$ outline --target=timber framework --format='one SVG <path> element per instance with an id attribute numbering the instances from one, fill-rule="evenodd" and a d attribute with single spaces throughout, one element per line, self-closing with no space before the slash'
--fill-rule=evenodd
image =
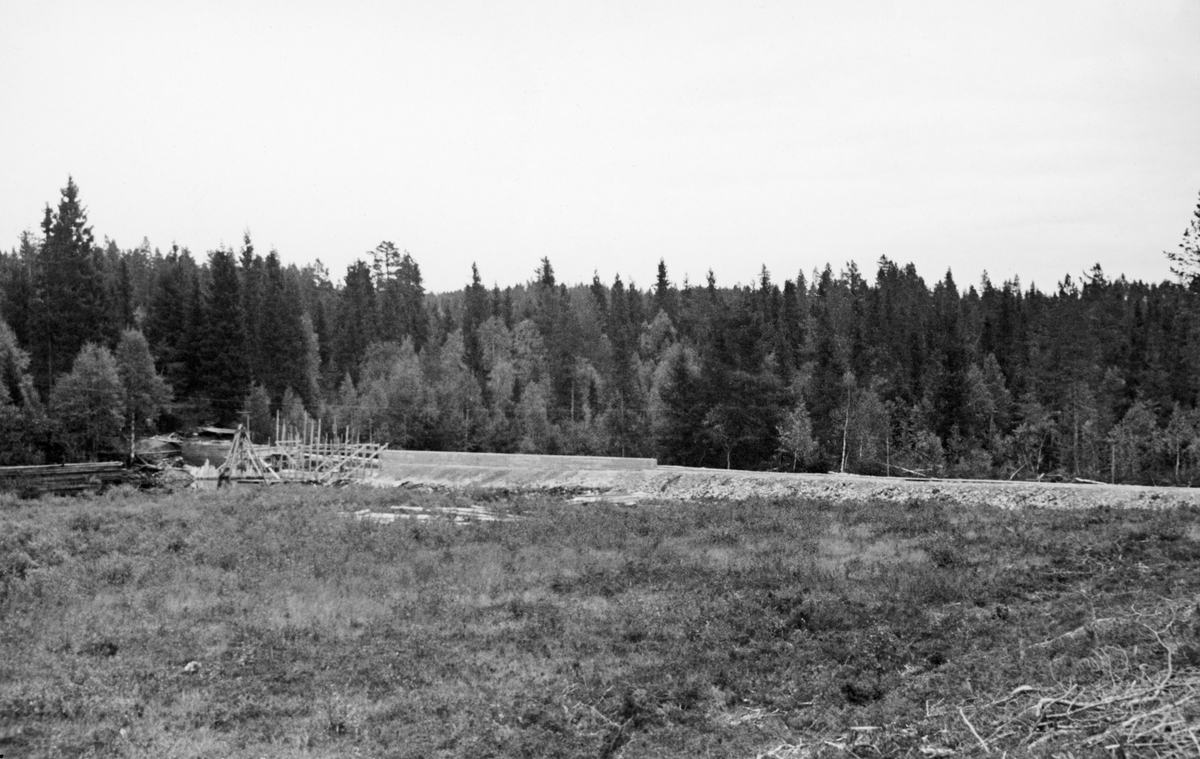
<path id="1" fill-rule="evenodd" d="M 332 485 L 366 479 L 377 475 L 381 468 L 380 454 L 388 447 L 384 444 L 365 442 L 352 436 L 349 427 L 341 433 L 324 431 L 320 422 L 306 418 L 302 426 L 289 426 L 277 419 L 274 445 L 260 448 L 259 455 L 267 462 L 282 481 Z"/>

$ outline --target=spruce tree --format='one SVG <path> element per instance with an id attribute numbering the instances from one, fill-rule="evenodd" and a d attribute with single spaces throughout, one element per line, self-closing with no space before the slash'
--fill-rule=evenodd
<path id="1" fill-rule="evenodd" d="M 667 380 L 660 392 L 660 398 L 663 406 L 661 423 L 655 431 L 655 447 L 657 457 L 665 464 L 698 466 L 703 463 L 706 449 L 704 422 L 709 408 L 705 392 L 698 369 L 693 367 L 686 350 L 676 350 L 669 359 Z"/>
<path id="2" fill-rule="evenodd" d="M 34 306 L 32 310 L 30 337 L 34 374 L 40 388 L 47 390 L 56 375 L 67 370 L 84 342 L 103 340 L 107 321 L 104 287 L 93 254 L 94 236 L 88 223 L 86 210 L 80 202 L 78 188 L 70 177 L 58 205 L 53 211 L 47 204 L 42 225 L 42 245 L 33 274 Z"/>
<path id="3" fill-rule="evenodd" d="M 827 454 L 840 447 L 841 433 L 838 410 L 842 407 L 845 397 L 843 378 L 848 368 L 840 346 L 831 303 L 834 285 L 831 270 L 827 267 L 819 282 L 816 299 L 813 305 L 815 360 L 812 377 L 807 390 L 814 435 Z"/>
<path id="4" fill-rule="evenodd" d="M 669 281 L 665 261 L 660 258 L 653 295 L 653 312 L 664 311 L 674 322 L 678 317 L 678 294 L 673 284 Z"/>
<path id="5" fill-rule="evenodd" d="M 776 338 L 775 351 L 781 370 L 781 375 L 785 382 L 790 378 L 793 371 L 799 366 L 804 342 L 804 330 L 805 324 L 800 309 L 800 299 L 797 293 L 796 282 L 787 279 L 784 285 L 776 329 Z"/>
<path id="6" fill-rule="evenodd" d="M 960 296 L 949 269 L 944 279 L 935 287 L 933 295 L 933 318 L 929 326 L 937 362 L 931 366 L 931 381 L 934 431 L 947 443 L 956 429 L 960 435 L 971 435 L 966 403 L 967 375 L 970 364 L 968 351 L 962 334 Z"/>
<path id="7" fill-rule="evenodd" d="M 202 382 L 216 420 L 222 423 L 232 424 L 237 420 L 250 387 L 250 378 L 236 258 L 232 251 L 223 248 L 210 252 L 209 263 L 211 282 L 204 304 L 205 329 L 200 339 L 200 370 Z"/>
<path id="8" fill-rule="evenodd" d="M 556 283 L 555 275 L 550 261 L 548 257 L 543 257 L 536 271 L 536 284 L 544 288 L 553 288 Z"/>
<path id="9" fill-rule="evenodd" d="M 156 253 L 153 262 L 153 275 L 150 295 L 143 324 L 143 330 L 152 354 L 156 356 L 160 368 L 166 380 L 181 391 L 190 391 L 188 357 L 194 346 L 189 340 L 193 337 L 190 326 L 198 297 L 195 284 L 196 266 L 188 252 L 175 246 L 164 256 Z"/>
<path id="10" fill-rule="evenodd" d="M 239 275 L 241 291 L 242 309 L 245 319 L 246 352 L 250 365 L 250 375 L 255 382 L 262 382 L 265 375 L 271 368 L 268 356 L 264 352 L 262 334 L 264 315 L 265 264 L 262 256 L 256 253 L 248 230 L 243 237 L 243 245 L 240 257 Z"/>
<path id="11" fill-rule="evenodd" d="M 608 368 L 606 425 L 612 451 L 624 456 L 642 448 L 646 442 L 642 433 L 644 399 L 639 385 L 637 371 L 638 325 L 630 309 L 637 302 L 617 275 L 610 291 L 612 301 L 609 307 L 607 335 L 611 346 L 610 363 Z"/>
<path id="12" fill-rule="evenodd" d="M 600 326 L 602 330 L 606 329 L 608 309 L 608 292 L 606 287 L 602 283 L 599 278 L 598 273 L 594 273 L 592 282 L 589 288 L 590 293 L 598 311 L 600 320 Z"/>
<path id="13" fill-rule="evenodd" d="M 285 391 L 290 388 L 297 392 L 306 403 L 313 404 L 316 399 L 311 398 L 306 378 L 309 370 L 307 364 L 308 346 L 298 288 L 293 279 L 286 276 L 276 251 L 272 250 L 265 259 L 261 319 L 259 330 L 262 367 L 258 378 L 268 392 L 275 406 L 281 403 Z"/>
<path id="14" fill-rule="evenodd" d="M 8 323 L 20 345 L 30 345 L 32 322 L 34 318 L 32 310 L 35 302 L 34 283 L 34 273 L 39 253 L 37 241 L 31 233 L 25 231 L 20 234 L 18 249 L 10 256 L 3 257 L 3 268 L 0 272 L 0 289 L 2 293 L 0 300 L 0 319 Z"/>
<path id="15" fill-rule="evenodd" d="M 319 364 L 322 378 L 328 373 L 332 356 L 331 335 L 326 315 L 325 303 L 323 299 L 317 299 L 314 305 L 314 314 L 312 318 L 312 328 L 317 340 Z"/>
<path id="16" fill-rule="evenodd" d="M 208 313 L 198 271 L 194 270 L 187 275 L 186 298 L 183 310 L 186 315 L 181 323 L 181 329 L 179 357 L 181 369 L 180 373 L 181 383 L 188 395 L 203 398 L 203 403 L 207 405 L 207 391 L 205 357 L 208 349 L 209 331 Z M 171 380 L 172 376 L 169 372 L 167 379 Z"/>
<path id="17" fill-rule="evenodd" d="M 482 347 L 478 330 L 489 317 L 488 291 L 483 287 L 476 264 L 472 263 L 472 281 L 464 290 L 464 298 L 465 302 L 462 332 L 466 365 L 479 382 L 486 383 L 486 374 Z"/>
<path id="18" fill-rule="evenodd" d="M 122 331 L 134 325 L 134 300 L 133 287 L 128 259 L 123 256 L 119 256 L 112 292 L 109 297 L 111 309 L 110 324 L 112 328 Z"/>
<path id="19" fill-rule="evenodd" d="M 338 306 L 333 354 L 332 359 L 337 376 L 349 375 L 356 386 L 359 382 L 359 369 L 368 345 L 377 338 L 377 321 L 376 295 L 369 267 L 360 260 L 348 267 Z"/>

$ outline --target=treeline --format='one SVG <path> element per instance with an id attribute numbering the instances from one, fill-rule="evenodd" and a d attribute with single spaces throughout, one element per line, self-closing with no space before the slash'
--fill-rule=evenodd
<path id="1" fill-rule="evenodd" d="M 275 250 L 262 257 L 247 234 L 238 250 L 220 248 L 198 260 L 186 249 L 119 248 L 113 241 L 96 244 L 74 182 L 69 182 L 56 209 L 47 207 L 39 236 L 27 234 L 0 261 L 0 430 L 3 464 L 97 456 L 126 446 L 129 435 L 215 424 L 248 423 L 257 441 L 270 438 L 275 416 L 320 418 L 324 429 L 414 449 L 653 456 L 666 463 L 720 467 L 1013 478 L 1051 477 L 1190 484 L 1200 475 L 1200 288 L 1167 282 L 1154 285 L 1109 278 L 1098 265 L 1078 281 L 1066 276 L 1052 293 L 987 279 L 962 291 L 949 272 L 930 287 L 913 268 L 881 258 L 872 284 L 853 264 L 776 282 L 765 268 L 752 286 L 719 287 L 710 273 L 704 284 L 673 283 L 663 261 L 647 290 L 621 279 L 570 286 L 557 281 L 550 260 L 543 259 L 530 283 L 486 289 L 475 266 L 461 292 L 427 294 L 415 259 L 385 241 L 334 282 L 322 265 L 284 266 Z M 1185 238 L 1181 281 L 1191 279 L 1195 238 Z M 80 398 L 105 398 L 103 415 Z M 1200 207 L 1190 232 L 1200 235 Z"/>

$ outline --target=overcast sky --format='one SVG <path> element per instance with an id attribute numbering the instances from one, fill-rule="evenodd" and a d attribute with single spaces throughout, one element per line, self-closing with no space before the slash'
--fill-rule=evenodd
<path id="1" fill-rule="evenodd" d="M 960 286 L 1016 276 L 1045 290 L 1099 262 L 1108 273 L 1157 282 L 1170 277 L 1162 250 L 1176 248 L 1200 196 L 1200 1 L 1154 2 L 646 2 L 65 2 L 2 0 L 0 12 L 0 249 L 12 249 L 73 174 L 96 234 L 131 249 L 145 237 L 164 250 L 174 241 L 196 253 L 239 244 L 246 228 L 262 253 L 276 247 L 285 262 L 322 260 L 339 281 L 347 265 L 385 239 L 413 253 L 432 292 L 462 287 L 475 260 L 487 285 L 526 282 L 544 255 L 564 282 L 621 277 L 648 286 L 662 257 L 673 280 L 700 284 L 711 267 L 721 285 L 751 282 L 765 263 L 776 280 L 854 259 L 872 279 L 879 256 L 915 265 L 930 285 L 951 267 Z"/>

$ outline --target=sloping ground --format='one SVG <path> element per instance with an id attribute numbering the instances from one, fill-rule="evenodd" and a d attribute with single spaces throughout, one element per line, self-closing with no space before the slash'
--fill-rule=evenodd
<path id="1" fill-rule="evenodd" d="M 438 466 L 504 468 L 534 468 L 548 470 L 641 470 L 657 468 L 657 460 L 650 458 L 628 458 L 612 457 L 453 452 L 389 450 L 384 453 L 387 462 L 399 466 Z"/>
<path id="2" fill-rule="evenodd" d="M 450 454 L 425 454 L 385 451 L 377 484 L 414 485 L 435 487 L 580 492 L 644 492 L 654 497 L 681 500 L 708 498 L 738 500 L 755 497 L 791 497 L 827 499 L 833 501 L 935 499 L 967 505 L 986 504 L 1007 508 L 1084 508 L 1102 506 L 1129 508 L 1162 508 L 1200 504 L 1200 489 L 1111 485 L 965 480 L 921 480 L 829 474 L 802 474 L 735 471 L 653 465 L 631 470 L 628 463 L 603 469 L 605 462 L 652 461 L 587 457 L 574 466 L 573 457 L 488 454 L 457 454 L 461 456 L 488 456 L 488 465 L 463 465 Z"/>

